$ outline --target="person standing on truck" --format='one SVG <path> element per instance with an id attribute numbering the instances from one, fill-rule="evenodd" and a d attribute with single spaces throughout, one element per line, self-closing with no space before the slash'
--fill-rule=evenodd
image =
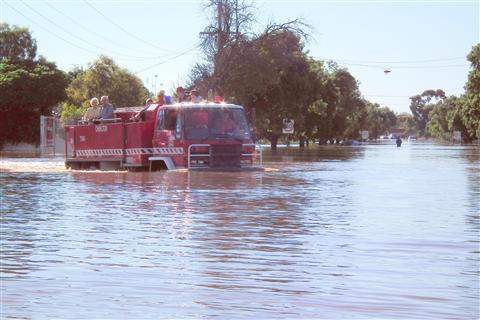
<path id="1" fill-rule="evenodd" d="M 99 102 L 98 98 L 95 97 L 90 100 L 90 106 L 85 113 L 82 119 L 82 120 L 87 121 L 92 121 L 100 117 L 100 112 L 101 108 L 99 106 Z"/>
<path id="2" fill-rule="evenodd" d="M 113 106 L 109 103 L 109 99 L 108 96 L 102 96 L 100 100 L 102 107 L 100 113 L 100 119 L 113 119 L 114 111 L 114 110 Z"/>
<path id="3" fill-rule="evenodd" d="M 166 91 L 162 90 L 160 91 L 159 91 L 157 95 L 157 99 L 155 103 L 156 103 L 160 106 L 164 106 L 162 105 L 166 104 L 165 101 L 165 92 Z"/>
<path id="4" fill-rule="evenodd" d="M 157 104 L 157 107 L 162 106 L 165 104 L 165 92 L 166 91 L 162 90 L 157 94 L 157 99 L 155 102 L 150 98 L 146 100 L 146 105 L 143 109 L 130 119 L 130 120 L 135 121 L 145 121 L 146 116 L 146 112 L 152 103 L 153 104 Z"/>
<path id="5" fill-rule="evenodd" d="M 203 97 L 199 96 L 198 91 L 195 89 L 193 89 L 189 92 L 191 92 L 191 102 L 193 103 L 197 103 L 201 102 L 202 98 Z"/>
<path id="6" fill-rule="evenodd" d="M 183 87 L 180 86 L 176 88 L 177 103 L 178 102 L 184 102 L 188 101 L 188 98 Z"/>

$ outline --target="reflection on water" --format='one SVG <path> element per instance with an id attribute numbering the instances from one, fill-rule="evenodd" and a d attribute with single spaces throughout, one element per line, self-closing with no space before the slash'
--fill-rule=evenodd
<path id="1" fill-rule="evenodd" d="M 478 319 L 479 315 L 480 154 L 478 147 L 456 147 L 419 144 L 397 148 L 391 145 L 373 145 L 358 147 L 323 147 L 302 151 L 283 149 L 266 155 L 266 172 L 198 172 L 178 171 L 149 173 L 66 171 L 61 160 L 3 158 L 0 164 L 2 205 L 1 242 L 1 305 L 4 318 L 339 318 Z"/>

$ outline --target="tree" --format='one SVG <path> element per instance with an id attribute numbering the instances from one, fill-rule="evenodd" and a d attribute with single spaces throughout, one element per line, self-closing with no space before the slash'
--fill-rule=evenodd
<path id="1" fill-rule="evenodd" d="M 436 90 L 428 90 L 424 91 L 421 95 L 417 95 L 410 98 L 411 102 L 410 109 L 413 115 L 417 128 L 420 132 L 420 134 L 424 135 L 426 126 L 428 121 L 428 115 L 433 109 L 436 103 L 441 102 L 446 98 L 444 90 L 438 89 Z"/>
<path id="2" fill-rule="evenodd" d="M 426 132 L 431 136 L 438 139 L 445 140 L 450 140 L 452 136 L 452 132 L 456 129 L 458 129 L 459 124 L 456 116 L 458 108 L 458 98 L 452 96 L 434 105 L 433 109 L 428 115 L 428 121 L 426 127 Z"/>
<path id="3" fill-rule="evenodd" d="M 0 61 L 4 61 L 7 60 L 12 62 L 26 60 L 33 61 L 36 56 L 37 47 L 36 40 L 32 38 L 30 33 L 27 28 L 22 28 L 14 25 L 10 28 L 8 24 L 2 23 L 0 26 Z"/>
<path id="4" fill-rule="evenodd" d="M 413 115 L 412 115 L 408 113 L 401 113 L 397 115 L 397 128 L 401 129 L 402 130 L 404 135 L 417 135 L 418 133 L 416 123 L 414 119 Z"/>
<path id="5" fill-rule="evenodd" d="M 306 36 L 301 27 L 301 22 L 293 21 L 282 24 L 269 24 L 261 34 L 248 33 L 248 28 L 253 16 L 250 12 L 251 7 L 242 2 L 238 5 L 236 0 L 211 0 L 208 6 L 216 11 L 215 19 L 211 18 L 211 23 L 202 34 L 204 51 L 207 62 L 196 66 L 191 73 L 191 85 L 196 87 L 205 97 L 210 91 L 223 96 L 246 107 L 248 113 L 252 113 L 256 109 L 256 137 L 265 137 L 270 140 L 274 149 L 281 134 L 283 118 L 297 116 L 303 113 L 298 111 L 308 106 L 313 100 L 311 94 L 312 84 L 308 81 L 316 76 L 310 72 L 301 41 Z"/>
<path id="6" fill-rule="evenodd" d="M 308 61 L 302 51 L 303 47 L 297 34 L 287 30 L 280 30 L 272 32 L 267 31 L 247 44 L 243 52 L 248 53 L 241 63 L 237 64 L 236 72 L 230 73 L 236 77 L 226 76 L 230 80 L 225 82 L 224 91 L 233 92 L 242 104 L 256 109 L 256 127 L 259 135 L 270 140 L 274 150 L 278 140 L 282 133 L 283 118 L 293 119 L 296 123 L 301 124 L 305 118 L 308 106 L 315 101 L 316 75 L 310 70 Z"/>
<path id="7" fill-rule="evenodd" d="M 270 139 L 272 150 L 276 148 L 277 142 L 282 134 L 283 118 L 295 119 L 295 136 L 300 142 L 301 146 L 310 139 L 357 137 L 365 114 L 365 103 L 361 97 L 356 79 L 346 70 L 330 64 L 330 69 L 325 67 L 324 62 L 308 59 L 304 50 L 304 42 L 308 40 L 308 26 L 298 19 L 284 23 L 271 23 L 259 34 L 251 33 L 249 29 L 253 16 L 250 12 L 251 7 L 242 2 L 237 8 L 235 0 L 211 0 L 207 6 L 216 13 L 202 35 L 204 51 L 208 62 L 196 65 L 191 74 L 191 85 L 199 89 L 205 97 L 208 92 L 214 92 L 241 104 L 249 111 L 255 110 L 255 132 L 257 137 Z"/>
<path id="8" fill-rule="evenodd" d="M 333 134 L 337 141 L 339 141 L 343 138 L 354 138 L 358 137 L 361 127 L 359 117 L 366 105 L 360 94 L 357 81 L 346 69 L 340 68 L 341 69 L 335 68 L 332 74 L 334 86 L 338 88 L 337 98 L 335 104 L 335 110 L 333 116 Z"/>
<path id="9" fill-rule="evenodd" d="M 94 61 L 86 71 L 78 70 L 73 70 L 70 75 L 74 77 L 66 91 L 68 98 L 62 106 L 61 114 L 63 120 L 78 118 L 89 106 L 89 102 L 92 97 L 100 97 L 104 95 L 108 95 L 110 100 L 116 107 L 122 107 L 142 105 L 148 95 L 148 91 L 143 85 L 140 79 L 125 69 L 120 68 L 111 58 L 105 56 L 101 56 L 95 61 Z"/>
<path id="10" fill-rule="evenodd" d="M 472 70 L 469 73 L 466 85 L 466 93 L 462 103 L 459 109 L 459 113 L 458 115 L 461 120 L 465 130 L 462 133 L 464 140 L 468 142 L 472 141 L 476 139 L 480 139 L 480 44 L 475 45 L 467 57 L 470 62 Z"/>
<path id="11" fill-rule="evenodd" d="M 62 71 L 58 70 L 55 64 L 47 61 L 42 57 L 35 59 L 36 49 L 36 41 L 32 39 L 28 30 L 16 27 L 10 29 L 8 25 L 2 23 L 0 33 L 2 58 L 0 64 L 0 124 L 2 129 L 0 135 L 0 147 L 8 142 L 13 143 L 18 143 L 22 142 L 39 144 L 39 119 L 41 115 L 50 115 L 53 107 L 59 102 L 65 98 L 65 88 L 67 84 L 66 76 Z"/>
<path id="12" fill-rule="evenodd" d="M 366 117 L 364 124 L 364 129 L 369 131 L 370 138 L 377 139 L 381 135 L 389 131 L 393 127 L 397 124 L 397 117 L 393 111 L 386 107 L 381 107 L 376 103 L 367 102 Z"/>

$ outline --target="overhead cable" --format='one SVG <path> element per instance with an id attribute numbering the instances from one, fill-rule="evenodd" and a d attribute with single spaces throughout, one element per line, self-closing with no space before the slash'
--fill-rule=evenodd
<path id="1" fill-rule="evenodd" d="M 31 19 L 9 4 L 10 3 L 5 2 L 5 4 L 20 15 L 24 17 L 27 20 L 36 25 L 50 34 L 75 47 L 84 51 L 95 54 L 97 56 L 98 52 L 79 46 L 76 44 L 52 32 L 48 29 L 39 24 L 35 21 Z"/>
<path id="2" fill-rule="evenodd" d="M 59 10 L 59 9 L 47 2 L 45 4 L 53 10 L 63 17 L 66 17 L 68 21 L 74 24 L 78 27 L 98 37 L 119 47 L 126 48 L 124 49 L 132 50 L 132 48 L 121 43 L 116 42 L 111 40 L 112 39 L 96 31 L 93 31 L 85 26 L 85 24 L 79 22 L 72 17 Z M 160 58 L 158 57 L 145 57 L 145 59 L 156 58 Z M 143 59 L 143 57 L 138 57 L 139 59 Z"/>
<path id="3" fill-rule="evenodd" d="M 375 61 L 359 60 L 339 59 L 323 58 L 319 58 L 325 60 L 330 60 L 340 62 L 351 63 L 372 64 L 410 64 L 423 63 L 438 62 L 449 61 L 460 60 L 464 60 L 467 58 L 463 57 L 453 57 L 449 58 L 430 59 L 420 60 L 416 60 L 394 61 Z"/>
<path id="4" fill-rule="evenodd" d="M 140 70 L 136 71 L 135 74 L 141 73 L 145 71 L 155 67 L 161 65 L 178 58 L 192 51 L 197 49 L 199 46 L 200 45 L 196 45 L 196 46 L 185 51 L 173 57 L 168 59 L 152 65 Z"/>
<path id="5" fill-rule="evenodd" d="M 162 48 L 154 44 L 139 37 L 135 34 L 127 30 L 120 25 L 118 24 L 106 15 L 104 14 L 94 6 L 90 3 L 88 1 L 84 0 L 84 1 L 87 5 L 112 24 L 123 32 L 129 35 L 139 41 L 143 43 L 156 48 L 163 51 L 174 53 L 179 53 L 169 49 Z"/>
<path id="6" fill-rule="evenodd" d="M 45 20 L 49 22 L 55 26 L 61 29 L 67 34 L 85 43 L 90 46 L 97 48 L 102 51 L 111 53 L 117 55 L 137 59 L 135 60 L 142 59 L 145 57 L 141 57 L 124 54 L 120 52 L 104 48 L 94 43 L 84 39 L 70 32 L 69 32 L 63 27 L 58 24 L 51 19 L 45 16 L 22 0 L 20 0 L 25 6 L 34 12 Z M 158 59 L 160 57 L 147 57 L 150 58 Z"/>
<path id="7" fill-rule="evenodd" d="M 61 15 L 66 17 L 68 18 L 67 20 L 74 23 L 74 24 L 90 33 L 107 41 L 117 46 L 131 50 L 132 50 L 131 47 L 125 45 L 112 40 L 108 37 L 103 35 L 103 34 L 93 31 L 90 29 L 86 27 L 81 23 L 77 21 L 73 18 L 72 17 L 67 15 L 63 12 L 59 10 L 59 9 L 48 3 L 46 3 L 47 5 Z M 173 53 L 172 53 L 159 56 L 146 56 L 148 57 L 138 56 L 137 58 L 127 59 L 122 59 L 125 60 L 150 60 L 164 58 L 179 53 L 177 52 Z"/>
<path id="8" fill-rule="evenodd" d="M 390 67 L 375 65 L 362 64 L 352 63 L 338 63 L 339 65 L 356 66 L 373 68 L 384 69 L 433 69 L 448 68 L 463 67 L 467 67 L 470 65 L 466 64 L 448 65 L 443 65 L 423 66 L 394 66 Z"/>

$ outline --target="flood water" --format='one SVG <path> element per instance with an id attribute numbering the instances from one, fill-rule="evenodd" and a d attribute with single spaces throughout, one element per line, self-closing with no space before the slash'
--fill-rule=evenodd
<path id="1" fill-rule="evenodd" d="M 178 171 L 147 173 L 66 171 L 61 159 L 1 158 L 1 319 L 162 319 L 166 318 L 277 319 L 479 319 L 480 233 L 480 151 L 479 146 L 447 146 L 428 144 L 406 144 L 397 149 L 392 143 L 351 147 L 316 147 L 304 151 L 282 148 L 275 153 L 265 152 L 265 172 L 198 172 Z"/>

